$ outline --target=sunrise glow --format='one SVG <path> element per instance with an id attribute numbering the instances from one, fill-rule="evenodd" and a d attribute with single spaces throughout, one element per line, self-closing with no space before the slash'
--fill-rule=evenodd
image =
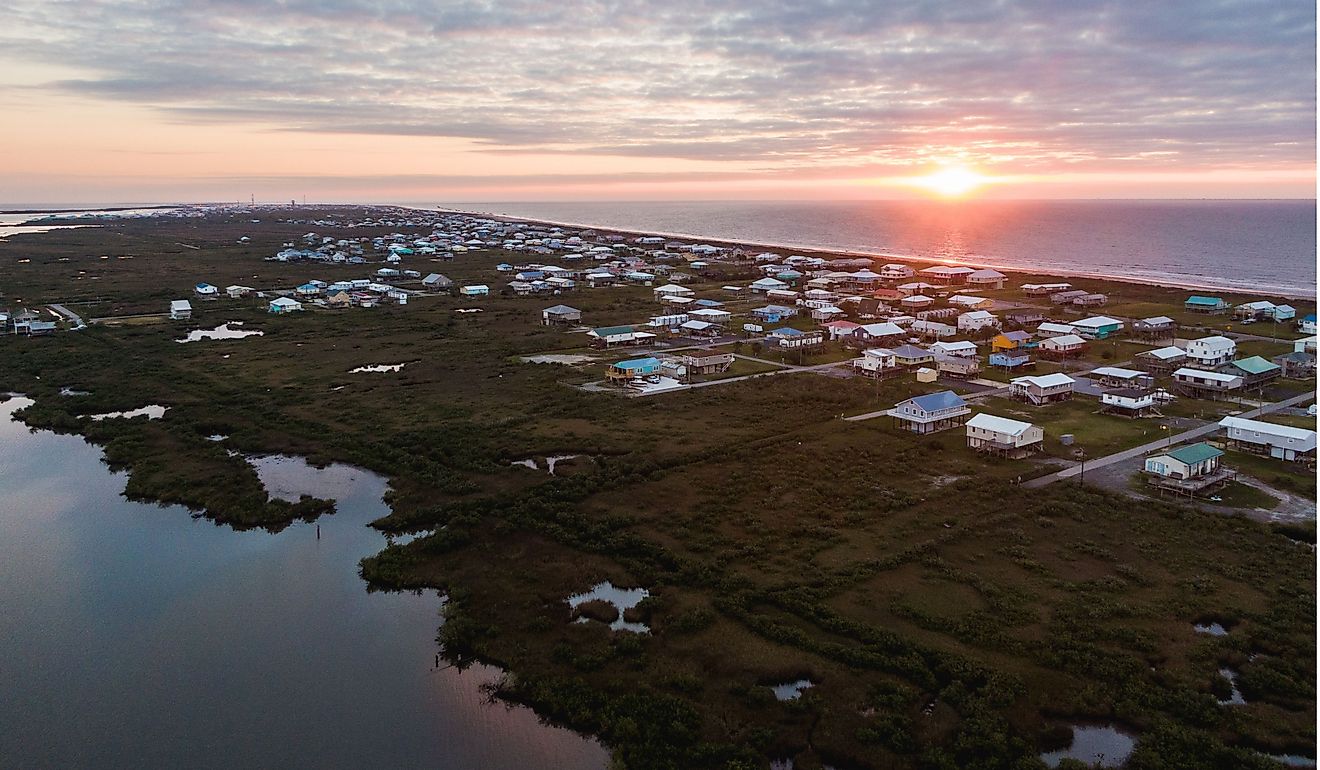
<path id="1" fill-rule="evenodd" d="M 972 169 L 962 166 L 945 166 L 930 174 L 911 180 L 911 184 L 930 191 L 942 197 L 951 198 L 965 197 L 992 181 L 992 179 Z"/>

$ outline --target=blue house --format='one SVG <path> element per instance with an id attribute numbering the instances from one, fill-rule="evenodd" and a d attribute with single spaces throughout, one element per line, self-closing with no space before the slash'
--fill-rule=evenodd
<path id="1" fill-rule="evenodd" d="M 641 378 L 659 374 L 661 370 L 661 361 L 654 357 L 641 358 L 622 361 L 612 364 L 607 370 L 606 375 L 608 380 L 612 382 L 621 383 Z"/>
<path id="2" fill-rule="evenodd" d="M 770 305 L 752 310 L 752 315 L 763 322 L 770 323 L 777 323 L 786 318 L 793 316 L 797 314 L 797 310 L 794 308 L 776 305 Z"/>
<path id="3" fill-rule="evenodd" d="M 989 365 L 996 367 L 1001 367 L 1007 369 L 1012 369 L 1025 366 L 1031 364 L 1031 358 L 1027 355 L 1015 352 L 1000 352 L 998 353 L 992 353 L 989 357 Z"/>

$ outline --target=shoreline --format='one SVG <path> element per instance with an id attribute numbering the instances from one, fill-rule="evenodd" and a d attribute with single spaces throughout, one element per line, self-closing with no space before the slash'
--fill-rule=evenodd
<path id="1" fill-rule="evenodd" d="M 559 221 L 449 208 L 437 206 L 432 210 L 446 214 L 456 214 L 537 225 L 567 228 L 592 229 L 607 233 L 631 236 L 648 236 L 697 240 L 715 245 L 756 249 L 791 250 L 827 257 L 889 259 L 900 262 L 955 265 L 982 268 L 992 268 L 1011 273 L 1069 278 L 1081 278 L 1195 291 L 1214 291 L 1249 294 L 1258 292 L 1261 296 L 1294 300 L 1315 300 L 1318 294 L 1314 289 L 1309 293 L 1278 286 L 1259 288 L 1174 279 L 1143 278 L 1077 270 L 1024 268 L 987 260 L 941 259 L 876 250 L 872 251 L 797 244 L 727 239 L 688 233 L 630 229 L 585 223 Z M 396 204 L 397 208 L 431 213 L 432 209 Z"/>

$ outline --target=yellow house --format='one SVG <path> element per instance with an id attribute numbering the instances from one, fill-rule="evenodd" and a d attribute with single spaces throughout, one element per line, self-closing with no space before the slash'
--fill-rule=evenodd
<path id="1" fill-rule="evenodd" d="M 992 348 L 992 352 L 1003 352 L 1017 349 L 1024 346 L 1032 339 L 1029 333 L 1021 331 L 1011 331 L 1002 333 L 994 337 L 991 342 Z"/>

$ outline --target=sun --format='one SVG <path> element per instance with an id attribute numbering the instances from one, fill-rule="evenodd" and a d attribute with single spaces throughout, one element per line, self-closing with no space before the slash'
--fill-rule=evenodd
<path id="1" fill-rule="evenodd" d="M 952 198 L 962 197 L 991 181 L 991 179 L 965 166 L 947 166 L 925 176 L 915 178 L 911 180 L 913 184 L 933 192 L 943 197 Z"/>

